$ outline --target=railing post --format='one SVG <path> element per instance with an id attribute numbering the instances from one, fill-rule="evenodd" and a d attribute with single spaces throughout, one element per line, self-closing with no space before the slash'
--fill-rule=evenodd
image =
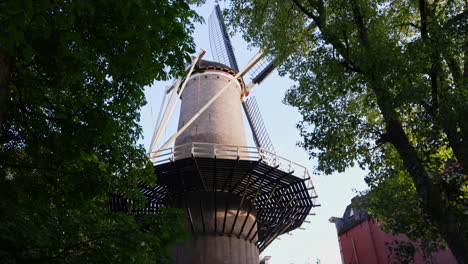
<path id="1" fill-rule="evenodd" d="M 237 156 L 240 160 L 239 146 L 237 146 Z"/>

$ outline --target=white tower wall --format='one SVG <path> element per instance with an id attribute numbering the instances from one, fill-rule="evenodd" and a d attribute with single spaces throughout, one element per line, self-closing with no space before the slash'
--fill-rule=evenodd
<path id="1" fill-rule="evenodd" d="M 179 121 L 179 129 L 184 125 L 221 89 L 228 85 L 229 86 L 216 101 L 197 118 L 176 140 L 175 144 L 176 146 L 188 143 L 196 142 L 246 146 L 246 142 L 242 115 L 241 102 L 241 88 L 239 83 L 233 76 L 221 71 L 213 71 L 207 70 L 205 73 L 196 74 L 191 76 L 183 93 Z"/>

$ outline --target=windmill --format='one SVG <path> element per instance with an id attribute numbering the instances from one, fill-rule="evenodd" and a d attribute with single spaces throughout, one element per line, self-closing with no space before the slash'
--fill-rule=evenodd
<path id="1" fill-rule="evenodd" d="M 206 51 L 202 51 L 194 57 L 186 75 L 178 78 L 166 90 L 150 148 L 149 156 L 154 165 L 158 181 L 155 188 L 140 182 L 140 189 L 147 198 L 147 208 L 131 212 L 136 215 L 145 214 L 155 214 L 163 207 L 173 207 L 182 209 L 186 217 L 186 229 L 192 233 L 192 238 L 176 245 L 171 252 L 177 263 L 258 263 L 260 253 L 278 236 L 300 227 L 316 203 L 317 196 L 307 168 L 278 155 L 274 150 L 260 115 L 257 105 L 253 99 L 244 100 L 254 85 L 262 82 L 274 68 L 273 64 L 260 53 L 253 57 L 247 65 L 239 69 L 221 14 L 221 9 L 217 5 L 209 19 L 210 42 L 214 61 L 201 60 Z M 181 102 L 178 129 L 160 148 L 158 144 L 179 99 Z M 247 146 L 242 115 L 244 109 L 256 146 Z M 114 210 L 125 210 L 131 201 L 116 195 L 110 204 Z M 253 74 L 252 81 L 246 85 L 243 78 L 248 73 Z M 197 65 L 203 71 L 193 71 Z"/>

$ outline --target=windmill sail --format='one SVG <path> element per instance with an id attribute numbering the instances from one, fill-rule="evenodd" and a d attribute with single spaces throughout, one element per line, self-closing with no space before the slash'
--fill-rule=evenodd
<path id="1" fill-rule="evenodd" d="M 256 101 L 254 97 L 250 97 L 250 98 L 246 100 L 243 104 L 247 119 L 252 129 L 254 141 L 257 147 L 260 147 L 269 151 L 275 153 L 273 145 L 270 139 L 262 118 L 259 108 Z"/>
<path id="2" fill-rule="evenodd" d="M 233 48 L 222 17 L 219 5 L 216 5 L 208 20 L 209 24 L 209 36 L 211 52 L 214 61 L 222 63 L 230 67 L 236 71 L 239 71 L 238 65 L 234 53 Z M 250 126 L 256 146 L 274 152 L 273 146 L 270 140 L 262 119 L 258 106 L 254 98 L 242 103 L 243 108 Z M 267 58 L 263 57 L 249 72 L 250 76 L 254 76 L 252 80 L 253 84 L 260 84 L 275 68 L 271 58 Z"/>
<path id="3" fill-rule="evenodd" d="M 239 71 L 238 65 L 235 57 L 231 42 L 224 23 L 219 5 L 216 5 L 208 20 L 209 22 L 209 36 L 211 52 L 213 57 L 214 61 L 222 63 L 230 67 L 236 71 Z"/>
<path id="4" fill-rule="evenodd" d="M 259 84 L 265 79 L 274 71 L 276 67 L 273 63 L 274 62 L 270 62 L 267 66 L 262 69 L 253 79 L 252 77 L 252 82 L 256 84 Z"/>
<path id="5" fill-rule="evenodd" d="M 257 84 L 259 84 L 269 76 L 276 68 L 274 64 L 274 60 L 273 58 L 269 56 L 265 56 L 257 63 L 249 73 L 251 80 L 252 78 L 252 83 Z"/>

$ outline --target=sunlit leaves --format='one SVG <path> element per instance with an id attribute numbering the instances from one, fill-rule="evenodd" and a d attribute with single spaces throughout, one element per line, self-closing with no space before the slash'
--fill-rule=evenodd
<path id="1" fill-rule="evenodd" d="M 395 121 L 401 124 L 403 131 L 415 153 L 414 158 L 422 161 L 422 170 L 426 171 L 430 182 L 435 180 L 447 167 L 450 162 L 455 159 L 462 163 L 467 153 L 452 148 L 468 149 L 463 131 L 466 123 L 468 94 L 465 77 L 460 76 L 462 71 L 467 72 L 466 19 L 466 8 L 461 1 L 428 1 L 428 20 L 423 23 L 421 19 L 419 1 L 398 0 L 394 1 L 346 0 L 318 1 L 291 0 L 287 1 L 271 0 L 256 0 L 252 1 L 232 0 L 230 11 L 226 15 L 232 26 L 243 34 L 247 40 L 275 55 L 279 56 L 280 74 L 289 76 L 296 84 L 286 93 L 285 102 L 297 108 L 304 119 L 297 125 L 303 139 L 300 144 L 313 158 L 317 158 L 316 172 L 328 174 L 342 172 L 356 164 L 368 171 L 367 181 L 370 187 L 369 201 L 375 215 L 388 223 L 387 230 L 406 233 L 412 238 L 422 238 L 424 243 L 440 237 L 433 227 L 426 227 L 429 223 L 414 185 L 415 176 L 407 173 L 409 166 L 403 166 L 403 158 L 388 137 L 389 123 Z M 466 197 L 466 183 L 447 179 L 439 186 L 441 190 L 431 194 L 439 196 L 448 205 L 447 214 L 456 219 L 448 224 L 459 230 L 467 230 L 457 225 L 461 223 L 467 208 Z M 466 175 L 459 175 L 457 179 L 466 179 Z M 439 226 L 445 225 L 444 221 L 439 221 Z M 426 203 L 426 209 L 432 206 Z"/>
<path id="2" fill-rule="evenodd" d="M 6 48 L 13 59 L 9 88 L 8 117 L 2 122 L 0 141 L 0 242 L 9 246 L 0 250 L 0 263 L 10 261 L 52 263 L 140 263 L 163 262 L 168 258 L 168 246 L 183 236 L 181 223 L 177 212 L 167 210 L 159 215 L 136 219 L 126 214 L 109 213 L 109 194 L 120 193 L 139 202 L 135 205 L 143 206 L 142 194 L 138 192 L 138 181 L 143 180 L 151 184 L 155 182 L 152 166 L 145 166 L 148 162 L 143 147 L 136 144 L 142 129 L 138 125 L 140 108 L 145 102 L 143 87 L 157 80 L 165 80 L 184 70 L 184 66 L 194 48 L 190 34 L 194 31 L 193 22 L 201 20 L 184 1 L 175 0 L 161 1 L 107 1 L 25 1 L 1 1 L 0 26 L 0 44 Z"/>

